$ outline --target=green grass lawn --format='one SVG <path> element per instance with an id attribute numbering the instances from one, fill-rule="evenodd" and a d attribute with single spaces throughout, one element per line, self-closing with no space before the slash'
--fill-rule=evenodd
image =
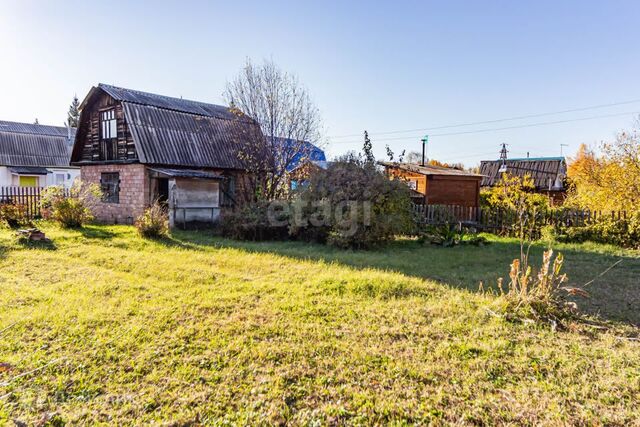
<path id="1" fill-rule="evenodd" d="M 0 418 L 33 424 L 48 417 L 51 423 L 123 425 L 159 422 L 173 425 L 290 423 L 295 425 L 416 423 L 457 424 L 588 424 L 629 425 L 637 422 L 640 411 L 640 342 L 629 338 L 637 335 L 639 319 L 640 261 L 636 253 L 595 245 L 560 245 L 572 284 L 582 285 L 622 257 L 623 262 L 586 288 L 593 296 L 578 303 L 589 313 L 596 314 L 609 326 L 579 326 L 572 332 L 553 332 L 543 326 L 510 323 L 489 313 L 502 303 L 498 298 L 477 293 L 480 280 L 487 286 L 508 271 L 508 263 L 519 253 L 515 241 L 496 238 L 488 247 L 436 248 L 401 240 L 383 251 L 347 252 L 298 243 L 240 243 L 212 237 L 206 232 L 178 232 L 169 240 L 158 242 L 139 239 L 131 226 L 92 226 L 80 231 L 63 231 L 44 224 L 52 245 L 22 245 L 6 230 L 0 232 Z M 535 247 L 535 261 L 543 249 Z"/>

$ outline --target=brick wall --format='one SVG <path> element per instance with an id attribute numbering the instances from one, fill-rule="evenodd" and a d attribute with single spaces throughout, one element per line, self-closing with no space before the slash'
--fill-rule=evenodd
<path id="1" fill-rule="evenodd" d="M 120 183 L 119 203 L 109 203 L 101 202 L 94 211 L 97 220 L 101 222 L 112 223 L 130 223 L 138 216 L 142 214 L 150 199 L 149 194 L 149 178 L 144 165 L 140 164 L 128 164 L 124 165 L 112 164 L 107 164 L 103 165 L 90 165 L 81 167 L 81 178 L 83 182 L 90 183 L 94 183 L 100 185 L 101 174 L 104 172 L 119 172 Z"/>

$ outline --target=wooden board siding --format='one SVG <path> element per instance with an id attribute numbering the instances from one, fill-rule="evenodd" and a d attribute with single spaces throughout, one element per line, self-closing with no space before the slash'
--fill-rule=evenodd
<path id="1" fill-rule="evenodd" d="M 387 175 L 395 179 L 401 179 L 407 182 L 411 181 L 416 182 L 416 191 L 422 194 L 426 194 L 427 182 L 426 176 L 422 174 L 417 173 L 395 168 L 387 168 Z"/>
<path id="2" fill-rule="evenodd" d="M 82 144 L 81 159 L 81 163 L 96 162 L 104 163 L 123 162 L 136 162 L 138 158 L 132 136 L 126 122 L 123 109 L 121 103 L 116 101 L 106 93 L 100 93 L 93 102 L 86 106 L 82 115 L 82 121 L 80 125 L 77 137 L 78 141 Z M 117 122 L 117 160 L 101 160 L 100 153 L 100 112 L 110 108 L 115 108 L 115 114 Z"/>
<path id="3" fill-rule="evenodd" d="M 472 174 L 465 175 L 457 174 L 426 174 L 395 167 L 386 167 L 386 173 L 392 179 L 399 179 L 416 182 L 416 187 L 414 195 L 419 196 L 419 194 L 424 195 L 424 200 L 418 201 L 419 197 L 414 197 L 414 202 L 418 203 L 435 204 L 458 205 L 468 207 L 475 207 L 479 206 L 479 197 L 481 176 Z"/>
<path id="4" fill-rule="evenodd" d="M 478 179 L 460 178 L 449 176 L 429 176 L 427 184 L 427 204 L 450 205 L 456 205 L 468 207 L 474 207 L 479 206 L 480 181 Z"/>

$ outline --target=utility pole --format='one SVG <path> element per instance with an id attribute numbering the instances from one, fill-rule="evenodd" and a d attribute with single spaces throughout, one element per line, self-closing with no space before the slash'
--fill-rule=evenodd
<path id="1" fill-rule="evenodd" d="M 563 157 L 563 147 L 567 147 L 570 145 L 568 144 L 560 144 L 560 147 L 561 157 Z"/>
<path id="2" fill-rule="evenodd" d="M 507 171 L 507 167 L 506 163 L 508 151 L 506 147 L 507 147 L 507 143 L 502 143 L 502 147 L 500 153 L 501 166 L 500 167 L 498 172 L 500 173 L 504 173 Z"/>
<path id="3" fill-rule="evenodd" d="M 422 143 L 422 157 L 421 166 L 425 166 L 426 147 L 428 142 L 428 135 L 426 135 L 421 139 Z"/>

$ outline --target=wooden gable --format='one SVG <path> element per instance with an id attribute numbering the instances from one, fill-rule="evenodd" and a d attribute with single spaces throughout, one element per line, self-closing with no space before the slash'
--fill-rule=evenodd
<path id="1" fill-rule="evenodd" d="M 72 157 L 72 163 L 99 163 L 138 162 L 138 157 L 134 141 L 127 123 L 122 104 L 102 90 L 97 90 L 86 100 L 81 113 L 80 120 Z M 104 160 L 101 152 L 100 113 L 114 108 L 117 126 L 117 137 L 115 138 L 116 158 L 111 160 Z"/>

